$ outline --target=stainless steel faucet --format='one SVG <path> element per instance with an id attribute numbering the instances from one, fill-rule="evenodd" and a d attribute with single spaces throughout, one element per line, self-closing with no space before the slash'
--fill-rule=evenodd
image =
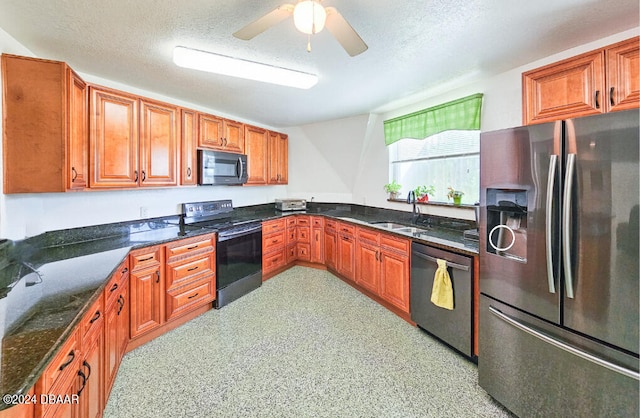
<path id="1" fill-rule="evenodd" d="M 407 203 L 412 203 L 413 206 L 412 211 L 413 215 L 412 219 L 412 223 L 416 223 L 417 220 L 419 216 L 420 212 L 416 204 L 416 195 L 414 190 L 411 190 L 408 195 L 407 199 Z"/>

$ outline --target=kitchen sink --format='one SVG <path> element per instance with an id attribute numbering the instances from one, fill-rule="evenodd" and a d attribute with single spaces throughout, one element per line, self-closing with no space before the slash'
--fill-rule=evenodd
<path id="1" fill-rule="evenodd" d="M 428 229 L 417 227 L 413 227 L 401 224 L 390 222 L 380 222 L 378 223 L 373 223 L 373 225 L 383 228 L 391 230 L 395 232 L 418 235 L 419 234 L 426 234 Z"/>
<path id="2" fill-rule="evenodd" d="M 410 228 L 405 225 L 391 222 L 374 222 L 373 225 L 387 229 L 397 230 L 401 229 Z"/>

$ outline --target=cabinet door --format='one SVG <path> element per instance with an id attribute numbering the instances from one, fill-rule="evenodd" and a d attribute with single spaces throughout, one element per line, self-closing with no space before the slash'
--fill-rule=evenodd
<path id="1" fill-rule="evenodd" d="M 104 399 L 106 403 L 117 372 L 129 340 L 129 312 L 128 289 L 129 278 L 120 283 L 119 290 L 105 310 L 105 314 L 104 333 L 105 337 L 104 360 Z"/>
<path id="2" fill-rule="evenodd" d="M 311 248 L 311 262 L 318 263 L 324 263 L 324 229 L 321 227 L 312 227 Z"/>
<path id="3" fill-rule="evenodd" d="M 269 173 L 268 184 L 288 184 L 288 139 L 287 135 L 282 134 L 275 132 L 269 132 Z"/>
<path id="4" fill-rule="evenodd" d="M 409 313 L 409 277 L 410 273 L 409 258 L 407 255 L 402 255 L 389 251 L 383 249 L 381 253 L 380 296 L 384 299 L 405 312 Z"/>
<path id="5" fill-rule="evenodd" d="M 136 97 L 119 92 L 91 87 L 90 92 L 91 97 L 90 110 L 90 188 L 137 187 L 139 178 L 138 165 L 138 101 Z"/>
<path id="6" fill-rule="evenodd" d="M 130 290 L 131 294 L 130 311 L 130 336 L 133 338 L 158 327 L 164 323 L 164 298 L 163 283 L 160 266 L 153 267 L 131 272 L 130 279 Z"/>
<path id="7" fill-rule="evenodd" d="M 355 240 L 353 236 L 339 235 L 337 237 L 337 271 L 346 278 L 351 280 L 355 280 Z"/>
<path id="8" fill-rule="evenodd" d="M 103 351 L 104 344 L 103 325 L 99 325 L 99 332 L 95 332 L 84 339 L 83 346 L 84 360 L 80 366 L 81 378 L 82 382 L 78 391 L 79 395 L 80 417 L 98 418 L 101 417 L 104 403 L 103 398 Z M 104 321 L 101 317 L 100 322 Z"/>
<path id="9" fill-rule="evenodd" d="M 248 161 L 248 177 L 247 184 L 258 184 L 263 185 L 267 183 L 268 169 L 268 139 L 267 130 L 248 125 L 245 125 L 245 149 Z"/>
<path id="10" fill-rule="evenodd" d="M 199 127 L 198 148 L 216 149 L 220 150 L 223 149 L 223 122 L 222 118 L 207 114 L 199 114 Z"/>
<path id="11" fill-rule="evenodd" d="M 140 186 L 177 186 L 177 158 L 178 150 L 177 146 L 178 130 L 178 109 L 173 106 L 144 99 L 140 100 L 141 115 L 140 138 Z"/>
<path id="12" fill-rule="evenodd" d="M 607 81 L 608 86 L 606 102 L 610 111 L 615 111 L 631 109 L 640 107 L 640 37 L 636 37 L 631 39 L 615 44 L 607 48 L 605 52 L 607 61 Z"/>
<path id="13" fill-rule="evenodd" d="M 238 122 L 224 119 L 223 122 L 223 136 L 224 150 L 229 152 L 244 153 L 245 140 L 244 135 L 244 124 Z"/>
<path id="14" fill-rule="evenodd" d="M 182 153 L 181 158 L 181 185 L 196 185 L 197 181 L 196 166 L 197 168 L 197 153 L 196 149 L 197 143 L 197 115 L 195 111 L 185 109 L 181 109 L 181 149 Z"/>
<path id="15" fill-rule="evenodd" d="M 604 70 L 604 50 L 596 50 L 576 57 L 523 73 L 523 124 L 538 123 L 603 113 L 606 109 Z"/>
<path id="16" fill-rule="evenodd" d="M 356 277 L 356 281 L 359 285 L 377 295 L 379 293 L 380 273 L 381 268 L 380 265 L 380 247 L 361 242 L 358 242 L 356 246 L 356 269 L 357 273 Z"/>
<path id="17" fill-rule="evenodd" d="M 329 268 L 333 269 L 337 269 L 337 261 L 336 232 L 329 230 L 325 230 L 324 237 L 324 251 L 325 263 Z"/>
<path id="18" fill-rule="evenodd" d="M 86 83 L 69 68 L 67 68 L 67 75 L 69 92 L 68 93 L 68 120 L 67 173 L 67 189 L 72 190 L 79 190 L 83 189 L 87 186 L 88 172 L 88 143 L 89 139 L 88 132 L 88 103 Z"/>

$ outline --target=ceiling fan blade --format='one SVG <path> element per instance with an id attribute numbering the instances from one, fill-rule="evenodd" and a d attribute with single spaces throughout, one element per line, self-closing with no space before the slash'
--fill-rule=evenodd
<path id="1" fill-rule="evenodd" d="M 366 44 L 353 28 L 334 7 L 326 7 L 325 9 L 327 14 L 325 26 L 343 47 L 350 56 L 355 56 L 367 50 L 369 48 Z"/>
<path id="2" fill-rule="evenodd" d="M 288 4 L 284 4 L 262 17 L 244 27 L 232 34 L 237 38 L 245 40 L 249 40 L 282 21 L 292 15 L 294 7 L 294 5 Z"/>

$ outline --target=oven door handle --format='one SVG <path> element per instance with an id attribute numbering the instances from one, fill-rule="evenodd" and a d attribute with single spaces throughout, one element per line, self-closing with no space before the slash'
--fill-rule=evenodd
<path id="1" fill-rule="evenodd" d="M 231 231 L 227 232 L 223 232 L 218 234 L 218 242 L 226 241 L 235 238 L 248 235 L 254 234 L 262 231 L 262 227 L 263 226 L 259 225 L 254 228 L 249 229 L 240 231 L 235 233 Z"/>

